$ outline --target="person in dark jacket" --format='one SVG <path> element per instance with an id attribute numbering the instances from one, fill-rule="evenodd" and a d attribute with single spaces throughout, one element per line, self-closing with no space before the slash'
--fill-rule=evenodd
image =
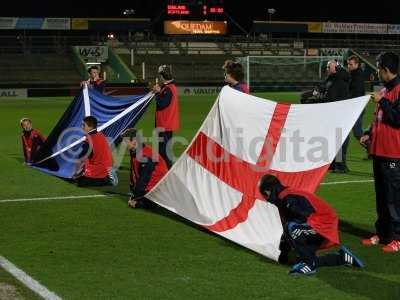
<path id="1" fill-rule="evenodd" d="M 311 103 L 322 103 L 338 101 L 348 99 L 350 95 L 349 90 L 350 80 L 350 76 L 346 70 L 341 66 L 337 60 L 330 60 L 327 64 L 326 71 L 327 69 L 327 77 L 325 80 L 312 90 L 302 93 L 300 102 L 304 104 Z"/>
<path id="2" fill-rule="evenodd" d="M 360 62 L 358 57 L 352 54 L 347 60 L 347 66 L 351 77 L 350 86 L 350 98 L 360 97 L 365 95 L 365 77 L 361 68 L 360 67 Z M 362 137 L 364 132 L 363 125 L 363 118 L 365 111 L 364 109 L 361 114 L 357 120 L 352 131 L 354 136 L 358 141 Z M 370 159 L 370 155 L 367 154 L 366 159 Z M 368 148 L 367 151 L 368 153 Z"/>
<path id="3" fill-rule="evenodd" d="M 383 244 L 382 250 L 385 252 L 400 252 L 400 91 L 399 58 L 395 53 L 387 52 L 378 56 L 377 61 L 379 78 L 384 84 L 384 88 L 379 92 L 374 93 L 373 100 L 376 106 L 374 116 L 374 120 L 370 128 L 360 140 L 361 144 L 369 144 L 369 150 L 373 160 L 373 167 L 375 186 L 377 219 L 375 225 L 376 233 L 369 238 L 362 240 L 363 245 L 368 246 Z"/>
<path id="4" fill-rule="evenodd" d="M 349 89 L 350 94 L 350 98 L 355 98 L 360 97 L 365 95 L 365 80 L 363 72 L 360 67 L 359 57 L 352 55 L 347 60 L 347 66 L 351 77 Z M 365 111 L 363 111 L 353 127 L 353 133 L 354 137 L 358 140 L 362 137 L 363 133 L 362 119 Z"/>
<path id="5" fill-rule="evenodd" d="M 130 152 L 131 161 L 130 184 L 131 195 L 128 201 L 128 206 L 132 208 L 151 208 L 155 206 L 155 204 L 143 196 L 148 192 L 159 182 L 168 171 L 167 165 L 163 158 L 149 146 L 141 142 L 136 130 L 137 129 L 132 128 L 127 130 L 121 135 L 123 140 Z"/>
<path id="6" fill-rule="evenodd" d="M 336 101 L 345 100 L 350 98 L 349 85 L 350 87 L 350 75 L 336 60 L 332 60 L 327 63 L 327 72 L 328 76 L 321 88 L 318 102 L 323 103 Z M 344 142 L 336 157 L 330 166 L 330 170 L 335 173 L 348 173 L 348 168 L 346 162 L 347 151 L 349 142 L 349 137 L 347 137 Z"/>
<path id="7" fill-rule="evenodd" d="M 327 63 L 327 72 L 328 76 L 321 87 L 321 91 L 319 91 L 319 97 L 317 102 L 320 103 L 331 102 L 349 99 L 349 94 L 350 76 L 346 70 L 335 60 L 332 60 Z"/>
<path id="8" fill-rule="evenodd" d="M 258 185 L 259 191 L 268 202 L 278 207 L 283 224 L 284 230 L 281 247 L 285 244 L 286 250 L 293 249 L 297 255 L 298 259 L 290 271 L 288 275 L 311 275 L 315 274 L 318 267 L 327 266 L 334 266 L 345 265 L 357 267 L 364 267 L 362 261 L 353 254 L 346 247 L 342 246 L 338 252 L 327 254 L 323 256 L 317 256 L 316 251 L 320 249 L 326 249 L 339 245 L 338 218 L 335 212 L 324 200 L 309 192 L 298 190 L 283 186 L 278 178 L 270 174 L 266 174 L 260 180 Z M 283 256 L 288 254 L 282 251 Z"/>

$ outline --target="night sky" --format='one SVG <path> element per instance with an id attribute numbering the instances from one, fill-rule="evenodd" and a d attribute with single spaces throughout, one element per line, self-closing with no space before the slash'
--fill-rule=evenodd
<path id="1" fill-rule="evenodd" d="M 365 1 L 339 1 L 320 1 L 319 6 L 317 1 L 283 1 L 247 0 L 243 1 L 235 0 L 210 0 L 213 1 L 223 1 L 227 13 L 240 24 L 245 26 L 253 20 L 268 20 L 267 8 L 275 8 L 277 12 L 273 15 L 272 19 L 276 21 L 331 21 L 354 22 L 391 23 L 400 24 L 400 14 L 398 9 L 393 8 L 395 1 L 381 1 L 370 4 Z M 15 6 L 10 6 L 10 2 L 6 1 L 2 5 L 9 5 L 0 9 L 0 16 L 27 17 L 123 17 L 122 13 L 124 9 L 130 8 L 135 10 L 135 17 L 149 17 L 153 19 L 161 15 L 163 6 L 164 8 L 167 1 L 148 0 L 116 1 L 103 1 L 110 4 L 104 4 L 99 1 L 83 1 L 75 2 L 54 0 L 56 1 L 28 1 L 24 3 L 16 2 Z M 186 0 L 187 1 L 208 1 L 206 0 Z M 177 2 L 185 0 L 175 0 Z"/>

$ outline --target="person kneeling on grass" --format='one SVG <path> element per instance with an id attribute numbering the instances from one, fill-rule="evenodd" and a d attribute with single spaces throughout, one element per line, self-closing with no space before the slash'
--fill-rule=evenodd
<path id="1" fill-rule="evenodd" d="M 25 164 L 31 164 L 34 159 L 36 154 L 45 142 L 46 138 L 37 130 L 32 128 L 32 121 L 28 118 L 21 118 L 20 125 L 23 130 L 21 136 L 24 156 L 24 160 Z"/>
<path id="2" fill-rule="evenodd" d="M 102 133 L 97 131 L 97 119 L 92 116 L 88 116 L 83 119 L 82 128 L 85 133 L 85 140 L 82 144 L 82 150 L 79 156 L 79 160 L 77 166 L 78 172 L 73 177 L 79 187 L 88 186 L 99 186 L 112 185 L 114 186 L 118 184 L 118 180 L 117 175 L 112 168 L 112 155 L 110 147 L 106 138 Z"/>
<path id="3" fill-rule="evenodd" d="M 168 167 L 164 159 L 155 151 L 153 151 L 151 147 L 141 142 L 136 130 L 132 128 L 127 130 L 122 134 L 123 142 L 126 145 L 130 152 L 131 161 L 130 184 L 131 197 L 128 201 L 128 206 L 134 208 L 151 208 L 157 206 L 152 202 L 143 196 L 156 185 L 168 171 Z"/>
<path id="4" fill-rule="evenodd" d="M 323 256 L 316 256 L 317 249 L 326 249 L 334 246 L 339 245 L 338 220 L 336 213 L 324 200 L 311 193 L 286 187 L 282 185 L 278 178 L 270 174 L 266 174 L 260 179 L 258 187 L 260 192 L 268 202 L 277 206 L 281 214 L 281 218 L 283 222 L 284 232 L 281 245 L 287 248 L 282 250 L 287 250 L 293 249 L 297 256 L 298 260 L 293 266 L 288 275 L 311 275 L 315 274 L 318 267 L 327 266 L 335 266 L 344 265 L 364 268 L 363 262 L 342 245 L 338 252 L 327 254 Z M 283 251 L 282 255 L 288 255 Z"/>

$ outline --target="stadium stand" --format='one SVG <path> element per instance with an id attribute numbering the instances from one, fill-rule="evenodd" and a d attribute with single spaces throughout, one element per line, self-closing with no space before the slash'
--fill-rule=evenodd
<path id="1" fill-rule="evenodd" d="M 39 82 L 43 84 L 54 83 L 69 85 L 73 85 L 82 80 L 71 54 L 71 47 L 78 45 L 92 46 L 106 45 L 114 49 L 139 80 L 143 79 L 142 63 L 145 62 L 145 81 L 154 80 L 158 64 L 167 64 L 173 66 L 174 75 L 177 81 L 183 84 L 221 84 L 223 75 L 221 69 L 223 62 L 227 59 L 233 59 L 246 56 L 303 56 L 308 50 L 323 49 L 357 49 L 356 51 L 371 58 L 370 64 L 374 64 L 375 54 L 384 50 L 389 51 L 400 52 L 400 40 L 384 38 L 380 39 L 372 38 L 359 39 L 347 38 L 342 38 L 282 37 L 272 38 L 261 36 L 228 36 L 224 37 L 202 36 L 156 36 L 140 34 L 128 35 L 124 34 L 118 35 L 117 39 L 110 41 L 104 35 L 87 33 L 78 35 L 74 34 L 57 35 L 43 34 L 0 36 L 0 43 L 5 46 L 0 49 L 0 79 L 2 83 L 27 84 Z M 273 74 L 294 73 L 281 69 L 279 73 L 274 70 L 259 69 L 255 68 L 253 72 L 256 78 L 262 81 L 276 82 Z M 109 81 L 121 82 L 118 77 L 118 73 L 109 65 L 105 64 L 103 69 L 107 71 Z M 311 74 L 315 70 L 311 70 L 300 81 L 316 80 Z M 134 65 L 131 67 L 131 50 L 134 55 Z M 266 79 L 265 73 L 272 74 Z"/>
<path id="2" fill-rule="evenodd" d="M 181 83 L 202 83 L 206 82 L 211 83 L 221 83 L 223 79 L 223 74 L 222 67 L 224 60 L 233 58 L 232 56 L 221 54 L 210 54 L 206 55 L 200 54 L 188 54 L 184 55 L 164 54 L 159 54 L 151 55 L 135 55 L 135 65 L 131 67 L 133 72 L 136 74 L 140 74 L 139 77 L 142 78 L 142 62 L 145 62 L 145 66 L 146 80 L 153 80 L 157 75 L 157 69 L 160 64 L 164 64 L 171 65 L 173 70 L 174 76 L 177 81 Z M 120 56 L 129 67 L 131 58 L 129 54 L 120 54 Z"/>
<path id="3" fill-rule="evenodd" d="M 0 82 L 3 84 L 33 84 L 37 83 L 44 84 L 76 84 L 80 82 L 81 78 L 71 59 L 70 55 L 48 54 L 2 54 L 0 57 Z"/>

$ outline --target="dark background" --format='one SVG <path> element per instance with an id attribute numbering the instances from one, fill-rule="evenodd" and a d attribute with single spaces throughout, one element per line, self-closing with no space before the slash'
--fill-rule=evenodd
<path id="1" fill-rule="evenodd" d="M 400 11 L 394 1 L 340 1 L 279 1 L 247 0 L 243 1 L 235 0 L 172 0 L 166 1 L 148 0 L 116 1 L 98 0 L 96 1 L 19 1 L 14 3 L 10 1 L 3 1 L 0 17 L 100 17 L 124 17 L 123 13 L 124 9 L 135 9 L 135 14 L 130 17 L 148 17 L 152 19 L 162 18 L 164 9 L 168 2 L 180 3 L 215 4 L 223 3 L 226 12 L 241 25 L 245 27 L 253 20 L 269 20 L 267 8 L 275 8 L 277 12 L 272 16 L 272 20 L 279 21 L 328 21 L 351 22 L 392 23 L 400 23 Z"/>

